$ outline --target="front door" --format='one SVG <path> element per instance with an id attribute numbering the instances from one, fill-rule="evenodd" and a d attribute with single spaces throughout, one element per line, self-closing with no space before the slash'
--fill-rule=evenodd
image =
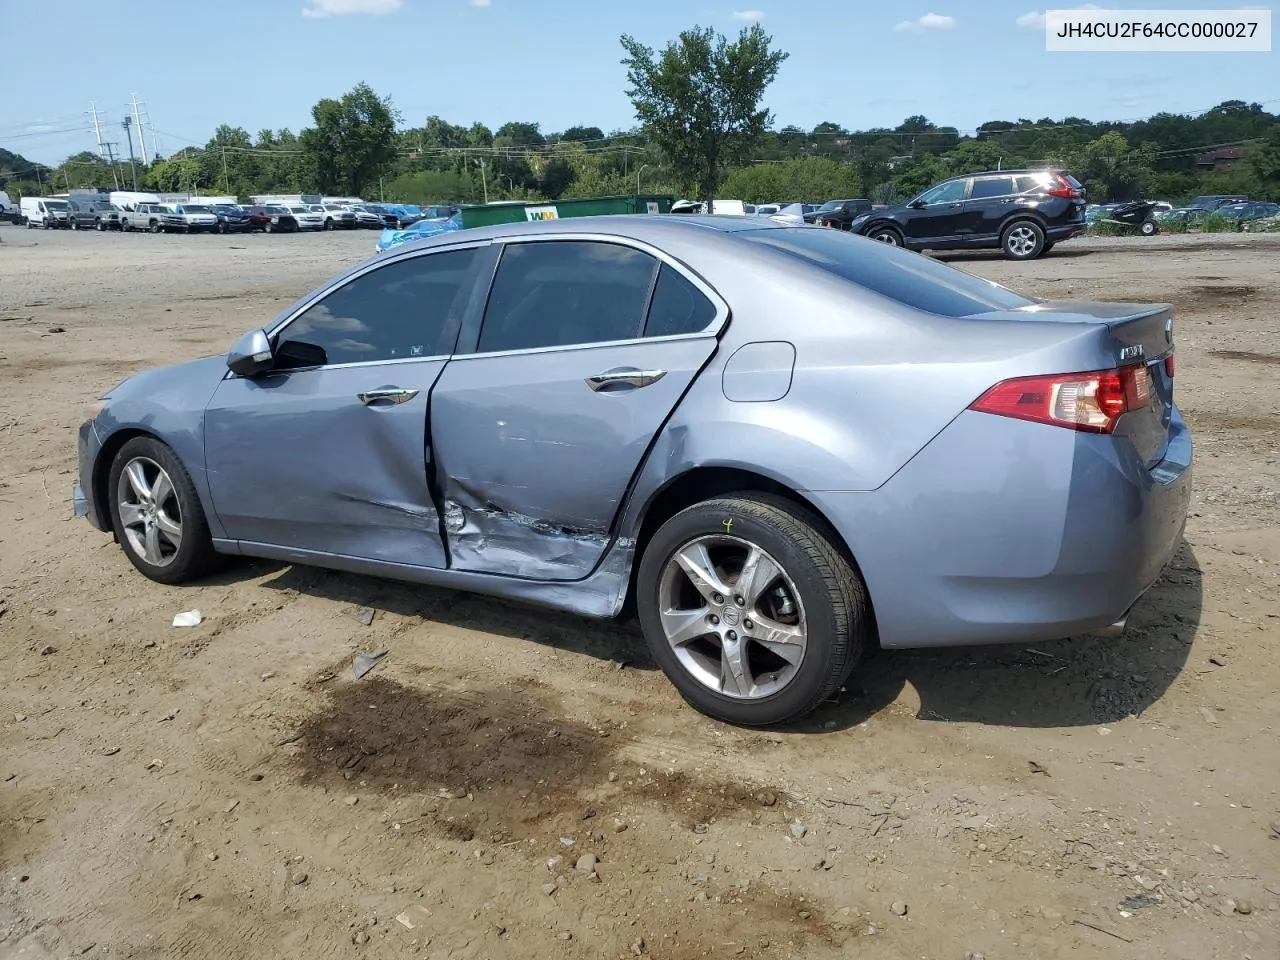
<path id="1" fill-rule="evenodd" d="M 917 201 L 924 206 L 907 211 L 904 234 L 908 241 L 951 240 L 961 232 L 964 213 L 964 203 L 967 180 L 962 179 L 944 182 L 921 195 Z"/>
<path id="2" fill-rule="evenodd" d="M 432 396 L 431 431 L 452 568 L 542 580 L 576 580 L 588 576 L 604 554 L 621 503 L 653 439 L 713 353 L 727 310 L 707 288 L 649 252 L 616 242 L 542 239 L 505 245 L 480 327 L 463 333 L 458 356 L 448 364 Z"/>
<path id="3" fill-rule="evenodd" d="M 430 567 L 446 565 L 439 518 L 430 490 L 427 421 L 430 395 L 455 343 L 476 247 L 427 253 L 374 266 L 324 293 L 273 335 L 276 368 L 254 378 L 229 377 L 220 384 L 206 411 L 206 460 L 213 505 L 229 539 L 304 551 Z"/>

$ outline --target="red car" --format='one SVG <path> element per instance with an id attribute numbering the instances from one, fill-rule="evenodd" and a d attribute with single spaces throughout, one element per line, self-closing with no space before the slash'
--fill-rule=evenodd
<path id="1" fill-rule="evenodd" d="M 279 232 L 295 232 L 299 229 L 297 221 L 294 217 L 286 208 L 276 205 L 253 206 L 248 209 L 249 230 L 260 230 L 268 233 Z"/>

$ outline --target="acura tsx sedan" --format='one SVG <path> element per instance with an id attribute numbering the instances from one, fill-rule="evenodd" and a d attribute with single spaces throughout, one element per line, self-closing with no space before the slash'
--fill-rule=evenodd
<path id="1" fill-rule="evenodd" d="M 1035 300 L 907 250 L 838 231 L 755 218 L 630 216 L 508 224 L 429 237 L 347 270 L 217 356 L 141 373 L 114 388 L 80 429 L 75 511 L 115 538 L 143 575 L 170 585 L 202 576 L 224 555 L 250 555 L 461 589 L 609 619 L 635 610 L 655 659 L 691 706 L 733 724 L 771 725 L 802 716 L 839 690 L 869 644 L 900 648 L 1033 641 L 1121 629 L 1130 608 L 1159 575 L 1180 541 L 1190 495 L 1192 442 L 1174 399 L 1173 315 L 1169 306 Z"/>

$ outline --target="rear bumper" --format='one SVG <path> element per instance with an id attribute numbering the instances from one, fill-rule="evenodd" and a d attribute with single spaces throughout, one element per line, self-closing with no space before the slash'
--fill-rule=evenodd
<path id="1" fill-rule="evenodd" d="M 1046 231 L 1046 239 L 1050 242 L 1058 242 L 1073 238 L 1082 235 L 1085 231 L 1087 225 L 1083 222 L 1064 226 L 1049 227 Z"/>
<path id="2" fill-rule="evenodd" d="M 865 493 L 835 492 L 808 494 L 850 544 L 869 588 L 882 644 L 887 647 L 948 646 L 1043 641 L 1104 630 L 1120 620 L 1161 573 L 1180 543 L 1190 500 L 1192 440 L 1180 413 L 1174 408 L 1169 446 L 1161 463 L 1146 469 L 1127 438 L 1086 434 L 966 411 L 879 490 Z"/>

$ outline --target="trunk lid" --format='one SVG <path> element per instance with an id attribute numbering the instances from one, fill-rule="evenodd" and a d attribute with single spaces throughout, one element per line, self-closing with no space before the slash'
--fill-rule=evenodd
<path id="1" fill-rule="evenodd" d="M 1141 304 L 1074 301 L 1040 301 L 1028 306 L 1009 311 L 1005 315 L 1014 318 L 1061 323 L 1075 322 L 1105 326 L 1107 331 L 1107 350 L 1115 367 L 1140 366 L 1145 372 L 1148 388 L 1146 406 L 1126 413 L 1118 422 L 1113 435 L 1129 438 L 1148 468 L 1163 459 L 1167 445 L 1173 405 L 1173 307 L 1167 304 Z"/>

